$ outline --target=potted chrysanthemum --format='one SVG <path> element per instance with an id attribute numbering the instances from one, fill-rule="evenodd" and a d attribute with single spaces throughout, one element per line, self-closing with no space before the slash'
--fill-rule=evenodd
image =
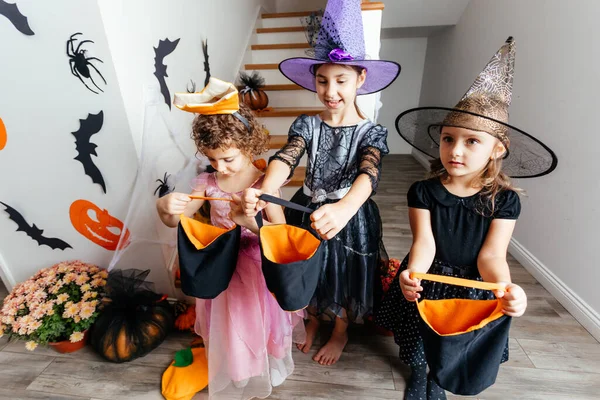
<path id="1" fill-rule="evenodd" d="M 25 347 L 29 350 L 33 350 L 39 345 L 49 345 L 59 352 L 72 352 L 81 348 L 86 344 L 88 330 L 98 316 L 98 310 L 106 282 L 108 272 L 94 265 L 78 261 L 60 262 L 51 267 L 40 270 L 32 278 L 15 286 L 11 293 L 5 298 L 0 313 L 0 336 L 4 335 L 26 341 Z"/>

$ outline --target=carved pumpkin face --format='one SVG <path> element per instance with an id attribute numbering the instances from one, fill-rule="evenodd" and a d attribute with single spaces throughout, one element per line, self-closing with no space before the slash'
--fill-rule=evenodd
<path id="1" fill-rule="evenodd" d="M 123 223 L 118 219 L 110 215 L 107 210 L 102 210 L 93 203 L 86 200 L 79 199 L 72 203 L 70 207 L 70 217 L 73 227 L 86 238 L 108 250 L 116 250 L 123 230 Z M 122 244 L 119 249 L 126 247 L 129 243 L 129 238 L 130 232 L 126 229 Z"/>
<path id="2" fill-rule="evenodd" d="M 5 147 L 7 140 L 7 135 L 6 128 L 1 118 L 0 119 L 0 150 L 1 150 Z"/>

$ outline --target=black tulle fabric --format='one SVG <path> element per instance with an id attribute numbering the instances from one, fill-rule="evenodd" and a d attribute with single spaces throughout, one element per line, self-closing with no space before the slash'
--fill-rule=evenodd
<path id="1" fill-rule="evenodd" d="M 152 283 L 145 280 L 151 270 L 128 269 L 111 271 L 107 279 L 106 290 L 107 298 L 100 314 L 91 332 L 91 343 L 95 350 L 106 359 L 113 362 L 126 362 L 145 355 L 162 343 L 166 336 L 173 328 L 175 316 L 173 308 L 163 296 L 154 292 Z"/>

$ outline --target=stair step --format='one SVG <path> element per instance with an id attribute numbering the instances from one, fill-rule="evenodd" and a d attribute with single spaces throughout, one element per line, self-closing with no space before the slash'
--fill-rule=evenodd
<path id="1" fill-rule="evenodd" d="M 267 84 L 260 88 L 264 91 L 275 91 L 296 90 L 307 90 L 302 87 L 298 85 L 294 84 Z M 242 90 L 245 86 L 237 86 L 238 90 Z"/>
<path id="2" fill-rule="evenodd" d="M 260 16 L 264 19 L 273 18 L 288 18 L 303 17 L 311 15 L 314 12 L 308 11 L 304 11 L 300 12 L 296 12 L 274 13 L 265 13 Z"/>
<path id="3" fill-rule="evenodd" d="M 259 44 L 251 45 L 251 50 L 271 50 L 292 49 L 307 49 L 312 47 L 307 43 L 281 43 L 279 44 Z"/>
<path id="4" fill-rule="evenodd" d="M 299 187 L 303 185 L 306 173 L 306 167 L 297 167 L 294 171 L 294 173 L 291 179 L 285 186 L 288 187 Z"/>
<path id="5" fill-rule="evenodd" d="M 266 64 L 245 64 L 244 68 L 248 71 L 251 70 L 278 70 L 278 63 L 268 63 Z"/>
<path id="6" fill-rule="evenodd" d="M 265 85 L 262 90 L 269 91 L 275 91 L 294 90 L 307 90 L 302 87 L 298 85 L 294 84 L 273 84 L 269 85 Z"/>
<path id="7" fill-rule="evenodd" d="M 275 13 L 266 13 L 261 15 L 262 19 L 279 18 L 285 18 L 304 17 L 308 16 L 317 11 L 304 11 L 302 12 L 297 12 Z M 361 10 L 384 10 L 384 2 L 373 2 L 369 1 L 361 3 Z"/>
<path id="8" fill-rule="evenodd" d="M 288 135 L 269 135 L 269 148 L 272 149 L 280 149 L 287 143 Z"/>
<path id="9" fill-rule="evenodd" d="M 255 111 L 255 115 L 262 118 L 275 117 L 296 117 L 305 114 L 311 116 L 316 115 L 323 111 L 323 108 L 319 107 L 272 107 L 274 108 L 259 111 Z"/>
<path id="10" fill-rule="evenodd" d="M 257 28 L 256 32 L 259 34 L 276 33 L 297 32 L 304 32 L 304 27 L 300 26 L 293 26 L 291 27 L 286 27 L 264 28 Z"/>

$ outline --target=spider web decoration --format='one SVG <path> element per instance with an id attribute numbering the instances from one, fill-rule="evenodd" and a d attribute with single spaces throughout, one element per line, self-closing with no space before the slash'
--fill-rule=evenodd
<path id="1" fill-rule="evenodd" d="M 337 49 L 341 49 L 351 54 L 355 60 L 365 59 L 364 40 L 362 37 L 362 21 L 360 13 L 360 7 L 356 9 L 349 4 L 344 5 L 340 5 L 313 13 L 307 17 L 301 19 L 301 23 L 304 29 L 307 40 L 309 44 L 312 48 L 306 51 L 306 54 L 313 58 L 321 60 L 329 60 L 329 55 L 332 50 Z M 345 14 L 352 15 L 352 18 L 339 18 Z M 356 37 L 356 30 L 360 30 L 360 38 Z M 343 10 L 347 7 L 351 8 L 351 11 Z M 352 14 L 358 11 L 358 15 Z"/>
<path id="2" fill-rule="evenodd" d="M 319 151 L 313 161 L 314 165 L 306 170 L 312 172 L 307 174 L 306 182 L 310 182 L 310 189 L 314 191 L 323 191 L 326 193 L 334 192 L 340 187 L 346 187 L 344 180 L 353 175 L 346 172 L 348 167 L 356 169 L 356 165 L 349 166 L 347 161 L 351 158 L 348 155 L 353 147 L 352 143 L 356 130 L 356 126 L 349 127 L 325 128 L 328 132 L 322 132 L 319 136 Z M 330 179 L 335 176 L 337 179 Z"/>
<path id="3" fill-rule="evenodd" d="M 103 64 L 103 61 L 96 57 L 87 57 L 86 54 L 88 50 L 81 47 L 86 43 L 95 43 L 91 40 L 84 40 L 80 41 L 76 36 L 82 35 L 81 31 L 71 35 L 69 39 L 66 43 L 66 53 L 69 58 L 69 64 L 71 69 L 71 73 L 79 79 L 84 84 L 87 89 L 96 94 L 100 94 L 90 87 L 85 80 L 89 80 L 99 91 L 103 92 L 103 91 L 94 80 L 92 74 L 92 69 L 101 78 L 106 86 L 106 80 L 97 68 L 92 63 L 92 61 L 97 61 Z M 73 43 L 78 42 L 77 47 Z"/>
<path id="4" fill-rule="evenodd" d="M 554 152 L 539 140 L 518 128 L 505 124 L 507 135 L 510 140 L 509 154 L 502 162 L 502 170 L 512 178 L 531 178 L 548 174 L 556 168 L 558 161 Z M 435 159 L 439 158 L 439 142 L 442 123 L 455 109 L 449 108 L 421 107 L 403 112 L 396 120 L 396 126 L 399 133 L 409 144 L 430 157 Z"/>

